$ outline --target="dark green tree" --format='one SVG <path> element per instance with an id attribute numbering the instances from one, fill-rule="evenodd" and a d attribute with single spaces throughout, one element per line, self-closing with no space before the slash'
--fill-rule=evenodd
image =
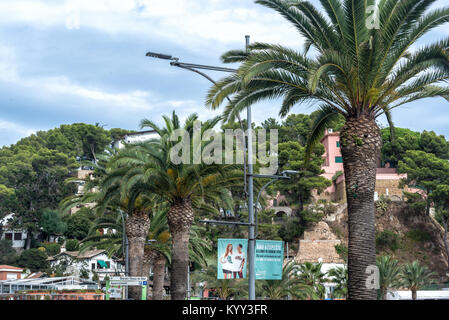
<path id="1" fill-rule="evenodd" d="M 35 248 L 33 249 L 26 250 L 22 252 L 18 260 L 18 265 L 25 268 L 30 269 L 31 272 L 44 271 L 49 268 L 49 264 L 47 260 L 47 255 L 44 250 L 39 249 Z"/>
<path id="2" fill-rule="evenodd" d="M 47 237 L 47 238 L 51 235 L 62 235 L 66 231 L 67 227 L 62 218 L 61 214 L 57 210 L 45 209 L 44 210 L 40 219 L 39 224 L 42 228 L 42 230 Z"/>
<path id="3" fill-rule="evenodd" d="M 440 184 L 446 183 L 449 179 L 449 162 L 439 158 L 433 154 L 422 151 L 411 151 L 407 151 L 404 156 L 404 161 L 399 161 L 398 172 L 403 173 L 407 173 L 407 179 L 404 181 L 410 186 L 416 186 L 424 190 L 427 196 L 426 203 L 426 215 L 429 215 L 431 200 L 430 194 Z"/>
<path id="4" fill-rule="evenodd" d="M 11 240 L 3 239 L 4 240 L 0 240 L 0 264 L 9 265 L 15 265 L 17 261 L 18 257 L 17 253 L 12 247 L 12 242 Z"/>

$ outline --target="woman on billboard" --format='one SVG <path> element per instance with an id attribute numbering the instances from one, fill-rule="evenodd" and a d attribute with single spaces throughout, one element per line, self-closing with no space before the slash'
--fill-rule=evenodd
<path id="1" fill-rule="evenodd" d="M 222 264 L 222 270 L 224 278 L 225 279 L 231 279 L 233 274 L 234 268 L 234 263 L 233 248 L 232 244 L 228 244 L 226 247 L 225 253 L 223 255 L 220 259 L 220 263 Z"/>

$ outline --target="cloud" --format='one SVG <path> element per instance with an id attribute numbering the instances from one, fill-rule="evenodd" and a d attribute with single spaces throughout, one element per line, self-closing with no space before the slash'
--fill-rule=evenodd
<path id="1" fill-rule="evenodd" d="M 11 144 L 15 142 L 21 138 L 28 136 L 36 132 L 37 130 L 33 128 L 30 128 L 18 123 L 12 122 L 8 120 L 0 118 L 0 147 Z"/>
<path id="2" fill-rule="evenodd" d="M 287 28 L 293 31 L 287 22 L 272 10 L 264 8 L 251 2 L 244 2 L 232 0 L 197 1 L 173 0 L 158 1 L 154 0 L 83 0 L 59 2 L 36 0 L 19 0 L 12 2 L 0 2 L 0 24 L 10 24 L 14 23 L 29 24 L 36 28 L 67 27 L 71 29 L 92 28 L 112 35 L 123 34 L 130 34 L 148 38 L 161 38 L 193 49 L 206 40 L 224 44 L 242 42 L 243 35 L 249 34 L 258 41 L 275 42 L 297 46 L 301 45 L 302 41 L 297 32 L 286 32 Z"/>

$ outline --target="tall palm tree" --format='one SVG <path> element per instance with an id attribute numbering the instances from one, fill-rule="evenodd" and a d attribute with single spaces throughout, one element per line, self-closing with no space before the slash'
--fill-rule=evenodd
<path id="1" fill-rule="evenodd" d="M 438 0 L 379 0 L 356 1 L 352 0 L 320 0 L 323 13 L 309 1 L 289 0 L 256 0 L 258 4 L 274 9 L 295 27 L 304 40 L 306 48 L 301 52 L 280 45 L 257 43 L 250 46 L 248 51 L 232 50 L 221 56 L 224 62 L 241 64 L 237 73 L 225 78 L 212 87 L 208 94 L 207 103 L 213 109 L 218 108 L 227 96 L 232 95 L 231 103 L 227 104 L 223 113 L 225 120 L 233 120 L 237 114 L 254 103 L 266 99 L 283 98 L 279 115 L 284 116 L 298 103 L 317 103 L 319 112 L 310 135 L 307 148 L 309 155 L 314 144 L 319 142 L 325 128 L 339 116 L 346 118 L 346 123 L 341 132 L 341 150 L 343 158 L 348 208 L 349 245 L 348 264 L 348 281 L 349 299 L 376 299 L 376 290 L 366 288 L 367 266 L 375 266 L 374 192 L 377 161 L 380 157 L 381 141 L 380 131 L 375 119 L 384 114 L 391 125 L 391 110 L 404 104 L 425 98 L 442 97 L 449 101 L 449 88 L 443 84 L 449 79 L 449 65 L 448 60 L 449 38 L 416 49 L 412 48 L 427 33 L 449 21 L 449 7 L 428 12 L 429 7 Z"/>
<path id="2" fill-rule="evenodd" d="M 198 117 L 194 114 L 187 118 L 186 123 L 182 127 L 178 117 L 173 111 L 172 118 L 164 116 L 165 128 L 161 128 L 149 120 L 143 120 L 140 126 L 151 128 L 159 134 L 160 138 L 148 141 L 144 143 L 127 147 L 120 152 L 114 160 L 115 167 L 120 168 L 113 179 L 120 181 L 123 189 L 134 189 L 137 185 L 148 194 L 152 194 L 161 200 L 169 203 L 167 218 L 172 240 L 171 289 L 172 299 L 179 300 L 185 299 L 186 291 L 188 260 L 188 246 L 191 226 L 194 220 L 194 208 L 208 209 L 216 214 L 217 210 L 210 203 L 218 200 L 224 189 L 240 183 L 242 173 L 233 165 L 206 164 L 202 162 L 198 164 L 194 164 L 192 159 L 197 149 L 189 144 L 185 148 L 194 150 L 187 159 L 186 163 L 176 164 L 172 159 L 172 148 L 179 143 L 171 139 L 176 130 L 181 129 L 193 136 L 194 122 Z M 202 123 L 200 135 L 206 130 L 212 128 L 220 121 L 219 117 Z M 202 142 L 203 147 L 211 142 Z"/>
<path id="3" fill-rule="evenodd" d="M 400 285 L 400 276 L 401 270 L 398 265 L 398 261 L 394 259 L 389 256 L 380 256 L 376 258 L 377 262 L 377 266 L 379 270 L 379 277 L 380 297 L 383 301 L 387 299 L 387 295 L 388 289 L 393 288 L 398 288 Z"/>
<path id="4" fill-rule="evenodd" d="M 420 265 L 418 261 L 414 261 L 411 263 L 409 263 L 402 266 L 401 275 L 401 282 L 403 286 L 411 290 L 412 294 L 412 299 L 415 300 L 417 299 L 417 292 L 422 286 L 433 283 L 433 279 L 434 273 L 432 272 L 425 266 Z"/>

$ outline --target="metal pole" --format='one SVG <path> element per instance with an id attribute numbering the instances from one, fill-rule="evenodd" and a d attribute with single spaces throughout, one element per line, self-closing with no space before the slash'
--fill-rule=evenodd
<path id="1" fill-rule="evenodd" d="M 129 276 L 129 248 L 128 239 L 126 233 L 125 221 L 124 216 L 122 210 L 118 210 L 121 215 L 122 221 L 122 226 L 123 240 L 125 255 L 124 253 L 125 263 L 125 276 Z M 125 286 L 125 299 L 128 299 L 128 286 Z"/>
<path id="2" fill-rule="evenodd" d="M 187 269 L 188 273 L 187 271 L 187 299 L 190 300 L 190 267 L 188 263 Z"/>

